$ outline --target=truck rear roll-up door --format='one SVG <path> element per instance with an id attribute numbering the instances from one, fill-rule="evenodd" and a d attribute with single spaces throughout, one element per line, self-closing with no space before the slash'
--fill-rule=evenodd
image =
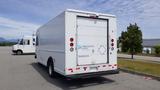
<path id="1" fill-rule="evenodd" d="M 100 19 L 81 17 L 77 17 L 77 64 L 80 65 L 97 64 L 107 63 L 108 55 L 108 33 L 107 29 L 108 21 L 104 19 Z"/>

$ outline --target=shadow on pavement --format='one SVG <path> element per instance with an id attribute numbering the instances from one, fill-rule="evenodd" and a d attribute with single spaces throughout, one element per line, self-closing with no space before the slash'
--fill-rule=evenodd
<path id="1" fill-rule="evenodd" d="M 50 83 L 58 87 L 63 89 L 64 90 L 68 90 L 81 88 L 86 87 L 98 85 L 103 84 L 111 83 L 115 82 L 113 80 L 102 77 L 96 77 L 81 79 L 75 79 L 69 80 L 63 76 L 58 74 L 57 73 L 56 78 L 50 78 L 48 75 L 46 67 L 43 66 L 43 65 L 36 63 L 31 63 L 31 64 L 35 70 L 39 73 L 40 73 L 40 75 Z"/>
<path id="2" fill-rule="evenodd" d="M 118 57 L 118 59 L 128 59 L 133 60 L 133 59 L 126 57 Z"/>
<path id="3" fill-rule="evenodd" d="M 15 56 L 13 55 L 18 56 L 29 55 L 35 55 L 35 53 L 26 53 L 19 55 L 12 53 L 11 55 Z"/>

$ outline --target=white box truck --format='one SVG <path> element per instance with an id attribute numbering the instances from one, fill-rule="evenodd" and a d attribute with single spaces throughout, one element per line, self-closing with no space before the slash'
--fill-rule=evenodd
<path id="1" fill-rule="evenodd" d="M 85 78 L 89 76 L 94 76 L 108 74 L 116 74 L 118 73 L 117 64 L 117 57 L 116 32 L 117 34 L 116 27 L 116 18 L 114 15 L 98 13 L 94 12 L 83 11 L 77 10 L 68 9 L 65 11 L 57 16 L 46 24 L 41 27 L 37 30 L 36 37 L 37 42 L 36 43 L 36 54 L 35 58 L 37 58 L 37 62 L 42 64 L 48 67 L 48 72 L 50 76 L 54 76 L 55 72 L 56 72 L 67 77 L 76 78 Z"/>
<path id="2" fill-rule="evenodd" d="M 36 37 L 35 35 L 31 36 L 25 36 L 21 39 L 19 40 L 17 44 L 12 46 L 12 52 L 18 55 L 23 54 L 33 53 L 34 55 L 35 51 Z"/>

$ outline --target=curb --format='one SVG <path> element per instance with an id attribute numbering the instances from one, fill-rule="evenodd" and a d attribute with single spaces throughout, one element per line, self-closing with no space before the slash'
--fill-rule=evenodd
<path id="1" fill-rule="evenodd" d="M 150 74 L 146 74 L 141 72 L 134 71 L 127 69 L 123 68 L 119 68 L 119 70 L 125 72 L 133 74 L 147 77 L 151 77 L 152 79 L 160 81 L 160 77 L 159 76 L 155 76 Z"/>

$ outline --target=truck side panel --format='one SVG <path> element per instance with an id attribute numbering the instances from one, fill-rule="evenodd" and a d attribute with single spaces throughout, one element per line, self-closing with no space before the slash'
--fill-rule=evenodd
<path id="1" fill-rule="evenodd" d="M 64 74 L 65 62 L 65 42 L 64 44 L 65 40 L 65 17 L 64 13 L 63 13 L 59 15 L 52 20 L 48 23 L 41 27 L 37 32 L 38 36 L 38 40 L 39 44 L 37 47 L 36 52 L 38 53 L 36 53 L 38 58 L 38 62 L 40 62 L 45 65 L 47 65 L 47 62 L 48 58 L 52 58 L 54 62 L 54 67 L 55 71 L 59 73 Z"/>

